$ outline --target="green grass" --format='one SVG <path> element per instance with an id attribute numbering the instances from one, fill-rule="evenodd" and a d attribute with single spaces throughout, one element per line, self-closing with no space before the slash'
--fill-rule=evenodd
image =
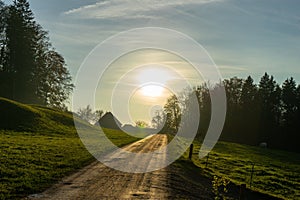
<path id="1" fill-rule="evenodd" d="M 248 188 L 250 185 L 250 180 L 252 164 L 254 163 L 254 172 L 253 176 L 252 189 L 267 194 L 285 199 L 300 199 L 300 154 L 276 150 L 266 149 L 246 145 L 224 142 L 219 142 L 209 154 L 208 164 L 205 170 L 211 177 L 215 175 L 228 178 L 234 183 L 237 184 L 246 183 Z M 200 146 L 199 142 L 194 142 L 193 161 L 195 164 L 203 169 L 206 167 L 206 159 L 207 157 L 200 160 L 198 157 Z M 185 157 L 189 156 L 186 152 Z"/>
<path id="2" fill-rule="evenodd" d="M 45 188 L 63 176 L 63 175 L 83 166 L 92 160 L 92 156 L 85 150 L 79 139 L 75 137 L 41 136 L 35 136 L 30 133 L 27 133 L 0 131 L 0 150 L 1 154 L 0 171 L 0 197 L 1 199 L 21 197 L 28 194 L 37 192 Z"/>
<path id="3" fill-rule="evenodd" d="M 19 199 L 29 194 L 41 192 L 42 191 L 65 176 L 90 163 L 94 160 L 93 156 L 86 150 L 78 136 L 73 124 L 73 117 L 71 113 L 63 112 L 57 110 L 34 105 L 26 105 L 5 99 L 0 99 L 0 120 L 2 120 L 0 124 L 0 199 Z M 123 146 L 139 139 L 128 135 L 120 131 L 114 130 L 104 129 L 105 134 L 112 142 L 118 146 Z M 97 135 L 100 130 L 98 127 L 94 127 L 76 118 L 81 129 L 88 135 Z"/>
<path id="4" fill-rule="evenodd" d="M 0 98 L 0 130 L 20 131 L 21 132 L 32 132 L 36 134 L 47 134 L 45 135 L 54 134 L 60 134 L 67 135 L 65 134 L 73 135 L 76 133 L 74 125 L 73 117 L 72 113 L 66 112 L 62 112 L 59 110 L 40 106 L 36 105 L 28 105 L 17 102 L 4 98 Z M 75 119 L 81 128 L 94 128 L 88 123 L 83 121 L 76 117 Z"/>

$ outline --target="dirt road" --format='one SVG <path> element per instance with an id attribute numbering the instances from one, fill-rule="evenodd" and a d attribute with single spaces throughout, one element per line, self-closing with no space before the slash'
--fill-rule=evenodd
<path id="1" fill-rule="evenodd" d="M 170 176 L 170 173 L 175 173 L 170 171 L 169 167 L 149 173 L 128 173 L 122 172 L 109 168 L 97 161 L 82 169 L 76 173 L 64 179 L 59 183 L 44 192 L 40 194 L 31 195 L 29 199 L 51 199 L 55 200 L 64 199 L 90 199 L 88 200 L 99 199 L 165 199 L 184 198 L 189 198 L 194 197 L 184 191 L 192 188 L 186 186 L 179 177 L 175 178 Z M 154 135 L 127 146 L 123 149 L 134 152 L 141 153 L 155 150 L 167 145 L 167 135 Z M 156 163 L 151 163 L 153 159 L 142 162 L 148 162 L 149 166 Z"/>

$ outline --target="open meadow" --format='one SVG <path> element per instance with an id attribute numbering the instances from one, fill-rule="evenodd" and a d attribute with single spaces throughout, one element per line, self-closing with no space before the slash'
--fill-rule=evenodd
<path id="1" fill-rule="evenodd" d="M 208 160 L 207 157 L 200 160 L 198 157 L 200 146 L 199 142 L 194 142 L 194 148 L 192 160 L 196 166 L 201 167 L 210 177 L 214 176 L 223 177 L 236 184 L 246 184 L 248 188 L 250 187 L 252 167 L 254 163 L 252 184 L 251 189 L 277 197 L 285 199 L 300 199 L 300 154 L 289 152 L 245 145 L 226 142 L 219 142 L 209 154 Z M 186 152 L 185 157 L 189 156 Z"/>

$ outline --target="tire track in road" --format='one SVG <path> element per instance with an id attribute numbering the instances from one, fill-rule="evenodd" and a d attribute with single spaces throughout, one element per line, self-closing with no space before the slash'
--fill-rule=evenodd
<path id="1" fill-rule="evenodd" d="M 145 173 L 128 173 L 115 170 L 104 165 L 97 161 L 84 168 L 72 175 L 63 179 L 60 183 L 56 184 L 41 194 L 32 195 L 27 199 L 48 199 L 52 200 L 79 199 L 127 199 L 168 199 L 170 196 L 169 188 L 167 178 L 167 169 L 161 169 L 153 172 Z M 167 135 L 157 134 L 134 143 L 125 147 L 124 150 L 139 153 L 145 153 L 157 150 L 168 144 Z M 158 164 L 155 155 L 149 159 L 149 157 L 140 161 L 136 160 L 133 162 L 143 162 L 142 165 L 154 166 Z M 162 155 L 158 155 L 166 159 L 166 151 Z"/>

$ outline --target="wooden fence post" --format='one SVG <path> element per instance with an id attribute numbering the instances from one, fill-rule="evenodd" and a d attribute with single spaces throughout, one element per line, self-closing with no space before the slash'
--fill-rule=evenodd
<path id="1" fill-rule="evenodd" d="M 192 159 L 193 149 L 193 144 L 190 145 L 189 157 L 190 161 Z"/>

